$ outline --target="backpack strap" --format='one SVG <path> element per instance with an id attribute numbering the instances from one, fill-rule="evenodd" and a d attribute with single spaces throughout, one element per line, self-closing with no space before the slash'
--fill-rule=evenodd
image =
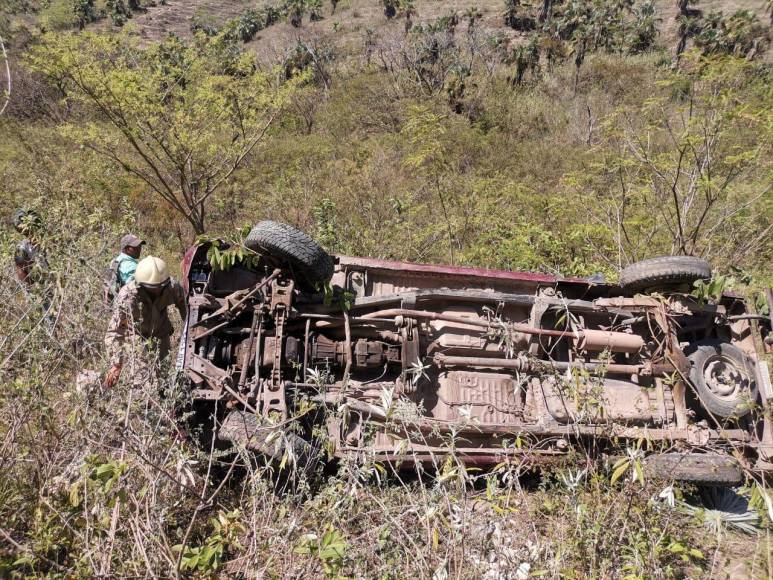
<path id="1" fill-rule="evenodd" d="M 104 284 L 106 297 L 110 300 L 114 299 L 120 290 L 121 286 L 119 272 L 120 260 L 116 257 L 111 262 L 105 274 Z"/>

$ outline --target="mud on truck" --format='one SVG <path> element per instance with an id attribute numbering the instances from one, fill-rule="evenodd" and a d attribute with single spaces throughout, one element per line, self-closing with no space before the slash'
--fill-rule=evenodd
<path id="1" fill-rule="evenodd" d="M 212 267 L 212 243 L 191 247 L 182 263 L 189 310 L 177 361 L 187 380 L 196 416 L 221 444 L 242 446 L 271 461 L 284 458 L 306 468 L 322 459 L 366 457 L 390 465 L 437 464 L 450 454 L 466 465 L 485 466 L 518 459 L 538 466 L 559 460 L 580 444 L 609 454 L 646 441 L 645 470 L 697 483 L 734 485 L 750 470 L 761 473 L 773 471 L 773 431 L 768 410 L 773 398 L 768 370 L 759 353 L 771 350 L 770 318 L 754 313 L 741 297 L 725 292 L 719 300 L 701 301 L 689 294 L 695 281 L 711 278 L 710 264 L 691 256 L 668 256 L 638 262 L 622 269 L 618 285 L 541 274 L 415 264 L 329 255 L 307 235 L 285 224 L 265 220 L 253 227 L 243 244 L 255 254 L 225 270 Z"/>

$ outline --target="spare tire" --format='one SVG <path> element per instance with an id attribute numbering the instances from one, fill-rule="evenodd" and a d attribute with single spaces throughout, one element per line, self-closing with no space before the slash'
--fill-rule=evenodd
<path id="1" fill-rule="evenodd" d="M 667 453 L 648 456 L 644 461 L 645 472 L 653 476 L 701 485 L 730 486 L 737 485 L 743 482 L 744 476 L 741 466 L 735 459 L 729 456 L 711 453 Z"/>
<path id="2" fill-rule="evenodd" d="M 741 418 L 751 411 L 751 403 L 757 402 L 758 388 L 755 379 L 754 363 L 738 348 L 727 342 L 714 341 L 698 345 L 688 357 L 692 365 L 689 378 L 703 407 L 713 416 L 725 418 Z"/>
<path id="3" fill-rule="evenodd" d="M 279 464 L 286 459 L 288 469 L 309 475 L 314 471 L 319 463 L 324 460 L 324 454 L 322 448 L 314 442 L 309 442 L 293 431 L 277 427 L 272 429 L 259 425 L 257 418 L 253 413 L 238 410 L 234 410 L 227 415 L 220 426 L 217 435 L 219 440 L 238 444 L 265 457 L 268 461 Z"/>
<path id="4" fill-rule="evenodd" d="M 245 241 L 245 245 L 252 250 L 270 256 L 288 264 L 295 274 L 302 277 L 302 282 L 306 282 L 312 286 L 329 281 L 333 275 L 334 265 L 333 258 L 309 236 L 297 229 L 287 224 L 267 220 L 260 222 L 253 227 Z"/>
<path id="5" fill-rule="evenodd" d="M 635 291 L 674 285 L 687 284 L 691 286 L 696 280 L 707 280 L 711 278 L 711 265 L 705 260 L 691 256 L 663 256 L 636 262 L 624 268 L 620 274 L 620 286 L 629 291 Z"/>

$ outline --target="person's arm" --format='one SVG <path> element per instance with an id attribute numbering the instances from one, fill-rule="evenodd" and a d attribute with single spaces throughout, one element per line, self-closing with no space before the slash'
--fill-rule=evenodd
<path id="1" fill-rule="evenodd" d="M 172 283 L 172 289 L 174 293 L 174 302 L 183 323 L 185 323 L 186 318 L 187 314 L 187 305 L 185 293 L 183 288 L 181 284 L 175 280 Z"/>
<path id="2" fill-rule="evenodd" d="M 118 265 L 115 259 L 113 259 L 104 274 L 103 285 L 103 298 L 104 304 L 109 306 L 112 299 L 116 298 L 115 293 L 116 282 L 118 274 L 117 271 Z"/>

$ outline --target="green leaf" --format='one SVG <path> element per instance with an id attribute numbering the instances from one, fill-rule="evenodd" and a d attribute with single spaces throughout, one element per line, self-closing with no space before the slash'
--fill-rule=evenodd
<path id="1" fill-rule="evenodd" d="M 625 474 L 628 469 L 630 463 L 628 459 L 624 458 L 617 462 L 610 481 L 611 485 L 615 483 Z"/>
<path id="2" fill-rule="evenodd" d="M 637 459 L 637 460 L 634 461 L 634 466 L 636 475 L 636 479 L 642 484 L 644 484 L 644 474 L 642 465 L 641 461 Z"/>
<path id="3" fill-rule="evenodd" d="M 81 483 L 77 482 L 70 486 L 69 495 L 69 502 L 72 507 L 78 507 L 80 504 L 80 497 L 79 490 Z"/>

